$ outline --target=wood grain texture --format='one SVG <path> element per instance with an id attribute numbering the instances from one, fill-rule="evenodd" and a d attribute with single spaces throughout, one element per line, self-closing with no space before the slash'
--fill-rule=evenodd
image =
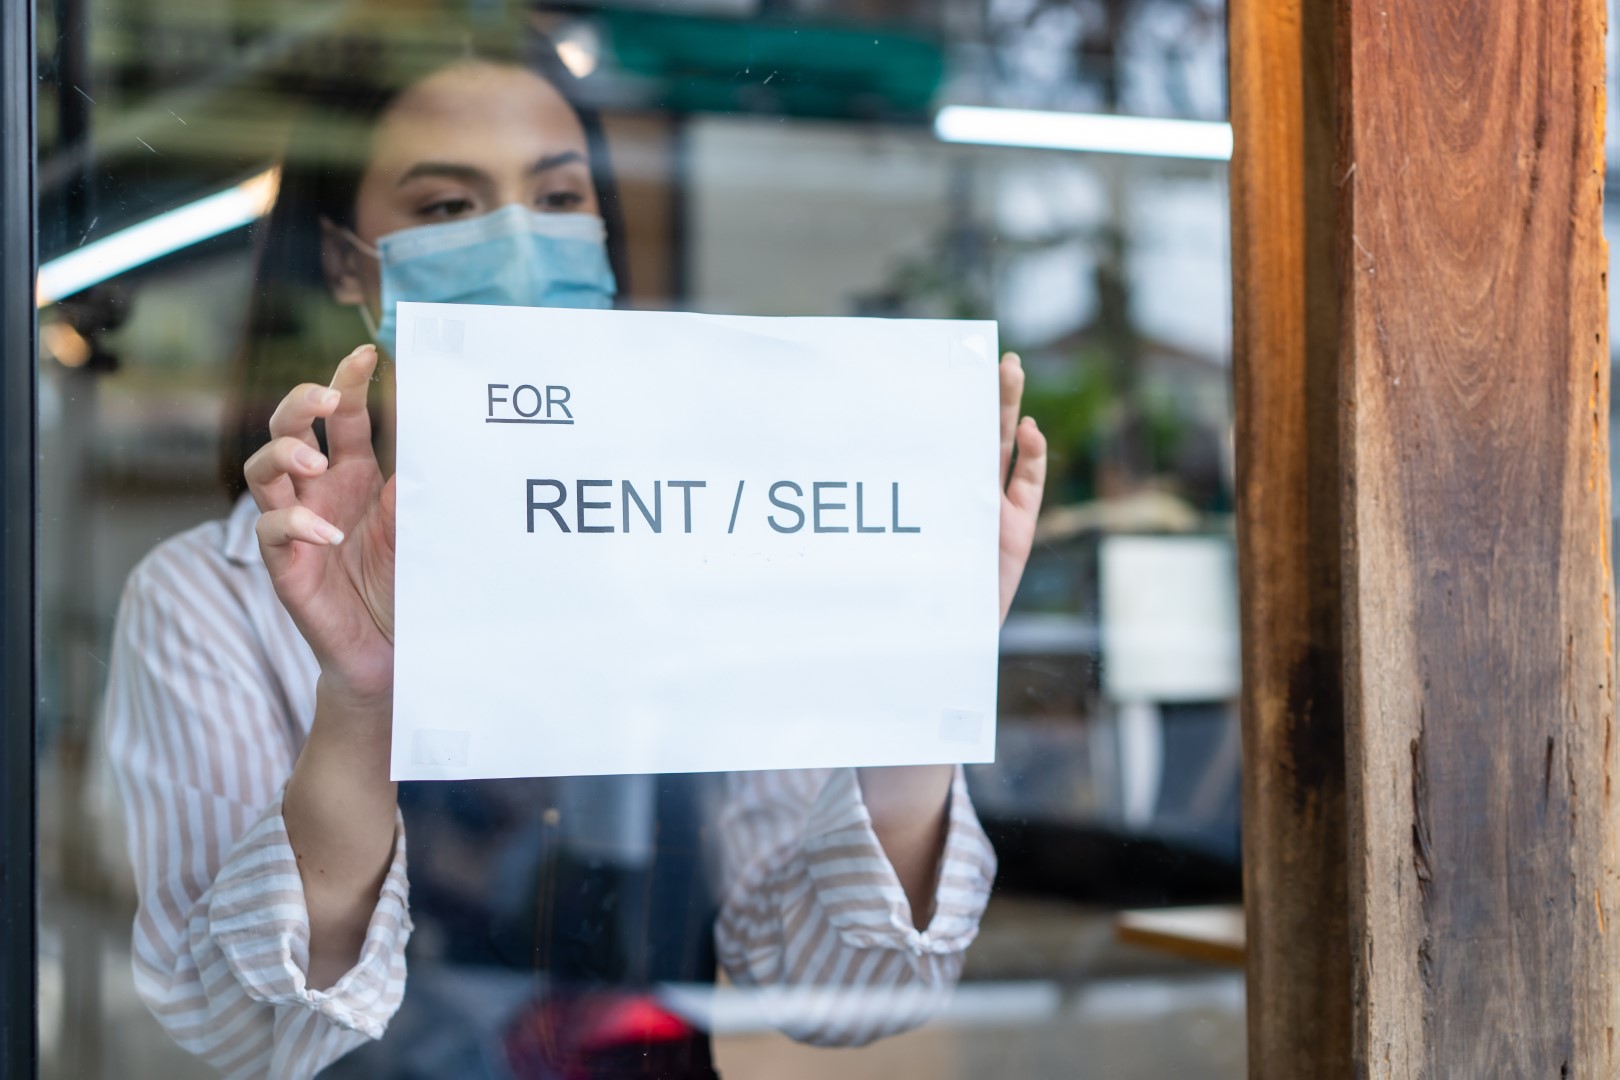
<path id="1" fill-rule="evenodd" d="M 1231 174 L 1234 293 L 1234 372 L 1243 658 L 1244 868 L 1246 902 L 1249 1070 L 1257 1080 L 1349 1077 L 1351 1057 L 1351 980 L 1347 917 L 1345 782 L 1341 644 L 1337 317 L 1333 6 L 1328 0 L 1232 0 L 1229 17 L 1234 155 Z"/>
<path id="2" fill-rule="evenodd" d="M 1608 541 L 1608 360 L 1601 211 L 1604 14 L 1602 0 L 1340 0 L 1338 121 L 1344 233 L 1340 248 L 1347 773 L 1356 1073 L 1374 1077 L 1614 1077 L 1616 945 L 1613 832 L 1612 627 Z"/>

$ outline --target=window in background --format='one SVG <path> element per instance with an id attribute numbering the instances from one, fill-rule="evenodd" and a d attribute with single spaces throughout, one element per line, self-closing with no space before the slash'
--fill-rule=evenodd
<path id="1" fill-rule="evenodd" d="M 746 314 L 994 318 L 1029 372 L 1026 406 L 1050 437 L 1053 455 L 1038 546 L 1002 638 L 999 761 L 969 770 L 969 786 L 1001 868 L 954 1005 L 931 1026 L 850 1052 L 794 1045 L 737 996 L 706 1013 L 726 1077 L 1238 1077 L 1244 1072 L 1242 972 L 1119 943 L 1114 918 L 1122 907 L 1237 901 L 1239 883 L 1236 580 L 1232 543 L 1223 7 L 1215 0 L 803 0 L 664 3 L 579 4 L 517 12 L 548 34 L 603 116 L 625 217 L 627 305 Z M 231 510 L 218 478 L 231 375 L 249 320 L 255 250 L 264 242 L 292 105 L 420 50 L 433 4 L 402 5 L 388 36 L 333 37 L 349 6 L 291 0 L 255 5 L 158 5 L 131 0 L 56 0 L 39 8 L 41 587 L 41 1043 L 47 1077 L 208 1076 L 150 1017 L 131 979 L 132 882 L 123 815 L 99 723 L 114 615 L 127 574 L 154 544 Z M 354 155 L 366 140 L 358 118 L 333 110 L 316 152 Z M 318 328 L 336 342 L 365 340 L 359 318 L 340 312 Z M 510 4 L 445 4 L 471 23 L 511 16 Z M 1074 126 L 1096 115 L 1193 122 L 1190 126 Z"/>

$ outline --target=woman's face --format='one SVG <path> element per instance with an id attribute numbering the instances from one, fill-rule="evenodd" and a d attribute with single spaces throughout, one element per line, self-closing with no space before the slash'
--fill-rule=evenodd
<path id="1" fill-rule="evenodd" d="M 380 237 L 402 229 L 478 216 L 514 202 L 544 212 L 598 214 L 599 206 L 591 177 L 585 133 L 576 114 L 556 89 L 539 75 L 517 66 L 471 61 L 443 69 L 405 90 L 384 114 L 375 130 L 372 155 L 357 189 L 354 233 L 373 247 Z M 380 305 L 379 265 L 327 230 L 328 271 L 336 299 L 343 304 L 366 303 L 374 312 Z"/>

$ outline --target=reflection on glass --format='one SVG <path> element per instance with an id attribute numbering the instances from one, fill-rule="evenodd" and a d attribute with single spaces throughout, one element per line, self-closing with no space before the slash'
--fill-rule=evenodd
<path id="1" fill-rule="evenodd" d="M 1120 906 L 1235 900 L 1237 743 L 1222 163 L 947 143 L 933 121 L 950 104 L 1222 120 L 1222 10 L 1203 3 L 751 3 L 391 10 L 383 20 L 302 3 L 203 13 L 65 3 L 42 14 L 40 338 L 44 635 L 41 1033 L 48 1075 L 211 1075 L 211 1068 L 361 1075 L 609 1075 L 626 1060 L 671 1076 L 728 1075 L 1237 1075 L 1242 1072 L 1241 976 L 1118 943 L 1112 923 Z M 304 753 L 312 721 L 335 737 L 376 737 L 345 711 L 368 674 L 366 641 L 343 624 L 325 642 L 263 563 L 243 471 L 257 453 L 269 488 L 322 489 L 331 514 L 375 498 L 391 457 L 389 299 L 606 304 L 748 313 L 996 318 L 1027 373 L 1025 403 L 1051 441 L 1038 541 L 1003 631 L 998 761 L 951 783 L 949 770 L 402 784 L 397 795 L 363 774 L 364 753 Z M 340 418 L 287 401 L 367 340 L 386 346 L 346 361 Z M 326 461 L 300 474 L 295 444 L 307 432 Z M 410 232 L 446 239 L 407 257 Z M 834 1055 L 793 1041 L 865 1047 Z"/>

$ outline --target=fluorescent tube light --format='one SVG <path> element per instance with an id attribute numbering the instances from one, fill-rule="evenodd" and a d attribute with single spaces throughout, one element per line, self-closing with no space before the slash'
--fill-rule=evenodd
<path id="1" fill-rule="evenodd" d="M 168 211 L 90 243 L 41 265 L 37 279 L 36 300 L 40 308 L 146 263 L 250 223 L 265 215 L 273 205 L 279 181 L 279 169 L 271 168 L 232 187 Z"/>
<path id="2" fill-rule="evenodd" d="M 1231 159 L 1233 139 L 1230 123 L 954 105 L 942 107 L 935 119 L 936 136 L 946 142 L 1221 161 Z"/>

